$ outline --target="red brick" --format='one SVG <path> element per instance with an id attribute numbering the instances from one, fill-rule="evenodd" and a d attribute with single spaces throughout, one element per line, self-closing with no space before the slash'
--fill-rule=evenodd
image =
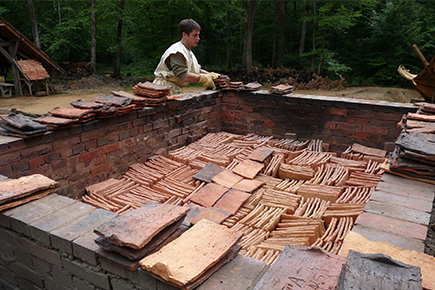
<path id="1" fill-rule="evenodd" d="M 53 149 L 56 150 L 70 146 L 74 144 L 80 143 L 80 137 L 71 137 L 73 138 L 69 138 L 61 140 L 55 140 L 53 143 Z"/>
<path id="2" fill-rule="evenodd" d="M 97 166 L 91 169 L 91 174 L 96 174 L 101 172 L 110 170 L 111 169 L 111 165 L 108 163 L 104 163 L 104 164 Z"/>
<path id="3" fill-rule="evenodd" d="M 382 127 L 364 126 L 363 127 L 362 131 L 365 132 L 373 134 L 378 134 L 387 135 L 388 133 L 388 128 Z"/>
<path id="4" fill-rule="evenodd" d="M 373 119 L 382 120 L 390 121 L 395 120 L 397 120 L 397 122 L 401 120 L 403 114 L 397 113 L 390 113 L 376 112 Z"/>
<path id="5" fill-rule="evenodd" d="M 337 123 L 335 122 L 326 122 L 324 126 L 325 129 L 336 129 Z"/>
<path id="6" fill-rule="evenodd" d="M 84 142 L 91 140 L 95 140 L 103 136 L 104 134 L 105 133 L 101 130 L 97 131 L 95 131 L 84 133 L 81 134 L 81 141 Z"/>
<path id="7" fill-rule="evenodd" d="M 342 123 L 337 123 L 337 129 L 344 130 L 352 132 L 357 132 L 361 131 L 361 125 L 354 124 Z"/>
<path id="8" fill-rule="evenodd" d="M 115 144 L 108 145 L 100 148 L 99 149 L 102 154 L 106 154 L 113 151 L 121 149 L 120 148 L 119 143 L 115 143 Z"/>
<path id="9" fill-rule="evenodd" d="M 368 125 L 369 121 L 368 119 L 356 119 L 355 123 L 361 125 Z"/>
<path id="10" fill-rule="evenodd" d="M 16 153 L 11 153 L 13 154 L 2 155 L 0 159 L 0 166 L 5 165 L 12 164 L 17 162 L 20 161 L 20 155 Z"/>
<path id="11" fill-rule="evenodd" d="M 211 118 L 217 117 L 221 116 L 221 112 L 211 112 L 210 115 Z"/>
<path id="12" fill-rule="evenodd" d="M 240 112 L 235 112 L 235 117 L 238 118 L 244 118 L 248 117 L 248 113 L 245 111 L 238 111 Z"/>
<path id="13" fill-rule="evenodd" d="M 355 135 L 356 138 L 366 139 L 367 137 L 368 136 L 364 133 L 359 132 L 355 133 Z"/>
<path id="14" fill-rule="evenodd" d="M 346 116 L 347 114 L 347 109 L 341 108 L 329 108 L 328 110 L 329 114 L 334 115 L 339 115 Z"/>
<path id="15" fill-rule="evenodd" d="M 427 231 L 427 227 L 422 225 L 406 221 L 396 219 L 385 216 L 364 212 L 356 220 L 355 224 L 359 224 L 368 227 L 374 228 L 404 236 L 408 236 L 424 240 L 426 239 Z"/>
<path id="16" fill-rule="evenodd" d="M 234 122 L 235 121 L 235 117 L 231 116 L 225 116 L 225 118 L 227 121 Z"/>
<path id="17" fill-rule="evenodd" d="M 93 151 L 82 154 L 78 157 L 78 161 L 80 162 L 84 162 L 95 158 L 100 155 L 100 151 L 96 150 L 94 151 Z"/>
<path id="18" fill-rule="evenodd" d="M 239 98 L 237 97 L 235 93 L 228 93 L 223 96 L 223 103 L 238 103 Z"/>
<path id="19" fill-rule="evenodd" d="M 98 156 L 95 160 L 94 158 L 95 163 L 93 164 L 97 165 L 105 163 L 107 160 L 106 156 L 104 155 L 100 155 L 102 156 Z"/>
<path id="20" fill-rule="evenodd" d="M 39 156 L 37 157 L 36 157 L 29 159 L 29 164 L 30 168 L 35 168 L 41 166 L 43 163 L 44 165 L 44 158 L 43 156 Z"/>
<path id="21" fill-rule="evenodd" d="M 264 126 L 269 127 L 274 127 L 275 126 L 274 122 L 269 121 L 265 121 L 264 124 Z"/>

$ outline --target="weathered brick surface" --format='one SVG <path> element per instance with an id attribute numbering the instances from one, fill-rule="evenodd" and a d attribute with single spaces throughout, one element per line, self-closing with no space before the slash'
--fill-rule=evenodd
<path id="1" fill-rule="evenodd" d="M 74 276 L 76 276 L 86 281 L 90 282 L 94 285 L 100 288 L 110 290 L 110 284 L 108 276 L 98 271 L 93 270 L 93 269 L 84 263 L 78 260 L 62 259 L 63 268 Z"/>

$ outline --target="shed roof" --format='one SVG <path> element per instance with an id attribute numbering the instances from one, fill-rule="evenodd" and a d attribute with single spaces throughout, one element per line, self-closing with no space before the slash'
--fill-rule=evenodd
<path id="1" fill-rule="evenodd" d="M 17 57 L 24 59 L 35 59 L 42 63 L 43 66 L 47 69 L 51 69 L 63 73 L 63 69 L 59 66 L 44 52 L 40 49 L 31 41 L 14 27 L 5 20 L 4 18 L 0 17 L 0 43 L 13 43 L 18 41 L 18 44 L 16 50 Z"/>

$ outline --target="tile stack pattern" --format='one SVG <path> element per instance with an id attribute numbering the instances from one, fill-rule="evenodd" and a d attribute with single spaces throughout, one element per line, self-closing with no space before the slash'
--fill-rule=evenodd
<path id="1" fill-rule="evenodd" d="M 86 188 L 89 194 L 83 197 L 84 202 L 122 214 L 150 202 L 163 202 L 178 205 L 194 205 L 203 210 L 210 207 L 225 211 L 230 216 L 221 223 L 245 234 L 240 241 L 242 254 L 261 260 L 268 264 L 273 263 L 288 243 L 301 246 L 319 246 L 332 253 L 337 253 L 346 235 L 352 227 L 355 220 L 364 208 L 382 175 L 381 165 L 369 157 L 379 160 L 370 148 L 359 145 L 359 154 L 367 160 L 353 160 L 336 157 L 334 153 L 324 152 L 320 140 L 304 141 L 276 138 L 251 134 L 245 136 L 222 132 L 209 134 L 198 141 L 182 148 L 170 151 L 166 157 L 158 156 L 144 163 L 133 164 L 121 180 L 110 179 Z M 313 176 L 301 178 L 280 178 L 281 167 L 292 168 L 311 170 Z M 195 179 L 195 175 L 210 162 L 223 169 L 211 177 L 211 182 Z M 242 184 L 254 181 L 263 186 L 255 190 L 251 189 L 244 192 L 238 189 L 247 190 Z M 351 147 L 348 151 L 355 155 Z"/>

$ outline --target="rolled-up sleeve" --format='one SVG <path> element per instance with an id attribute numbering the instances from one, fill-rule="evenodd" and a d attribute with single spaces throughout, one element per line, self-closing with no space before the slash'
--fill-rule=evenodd
<path id="1" fill-rule="evenodd" d="M 176 76 L 181 80 L 185 79 L 188 73 L 188 69 L 186 65 L 186 61 L 184 56 L 180 53 L 170 54 L 169 56 L 166 60 L 165 63 L 167 66 L 174 74 Z"/>

